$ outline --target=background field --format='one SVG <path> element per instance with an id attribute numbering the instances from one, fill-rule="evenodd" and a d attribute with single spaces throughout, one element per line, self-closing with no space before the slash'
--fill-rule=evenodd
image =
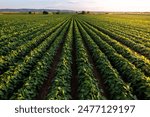
<path id="1" fill-rule="evenodd" d="M 131 99 L 150 99 L 150 14 L 136 14 L 104 13 L 102 14 L 87 14 L 83 15 L 79 14 L 40 15 L 8 14 L 4 14 L 0 15 L 0 99 L 50 99 L 67 100 L 74 99 L 85 100 L 89 99 L 93 100 L 106 99 L 120 100 Z"/>

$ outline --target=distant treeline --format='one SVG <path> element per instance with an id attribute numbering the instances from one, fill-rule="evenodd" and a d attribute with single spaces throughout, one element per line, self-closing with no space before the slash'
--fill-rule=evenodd
<path id="1" fill-rule="evenodd" d="M 41 13 L 45 15 L 48 14 L 60 14 L 60 12 L 59 11 L 55 12 L 49 12 L 45 10 Z M 28 14 L 36 14 L 36 12 L 29 11 Z M 39 12 L 38 11 L 38 13 L 39 13 Z"/>

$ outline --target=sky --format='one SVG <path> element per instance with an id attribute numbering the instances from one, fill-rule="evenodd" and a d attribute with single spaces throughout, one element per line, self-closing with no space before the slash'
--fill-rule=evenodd
<path id="1" fill-rule="evenodd" d="M 76 11 L 80 10 L 97 11 L 142 11 L 146 12 L 149 11 L 150 13 L 150 0 L 0 0 L 0 9 L 9 8 L 16 8 L 14 9 L 21 8 L 31 8 L 42 9 L 40 8 L 49 9 L 57 9 L 76 10 Z"/>

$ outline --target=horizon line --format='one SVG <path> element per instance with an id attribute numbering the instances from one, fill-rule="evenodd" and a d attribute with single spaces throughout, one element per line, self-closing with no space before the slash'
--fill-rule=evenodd
<path id="1" fill-rule="evenodd" d="M 12 10 L 10 9 L 15 10 L 26 9 L 26 10 L 30 9 L 35 10 L 40 10 L 44 9 L 49 10 L 62 10 L 73 11 L 77 12 L 75 11 L 83 11 L 96 12 L 150 12 L 150 11 L 129 11 L 131 10 L 127 11 L 129 10 L 124 11 L 126 10 L 122 11 L 121 10 L 119 11 L 114 11 L 116 10 L 112 11 L 114 10 L 110 11 L 105 10 L 107 11 L 100 10 L 102 11 L 98 10 L 97 11 L 95 10 L 76 10 L 68 9 L 64 9 L 50 8 L 0 8 L 0 10 L 8 10 L 6 9 L 10 10 L 8 9 Z"/>

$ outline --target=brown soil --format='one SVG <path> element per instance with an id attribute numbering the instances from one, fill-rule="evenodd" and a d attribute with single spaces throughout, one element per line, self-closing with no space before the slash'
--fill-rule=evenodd
<path id="1" fill-rule="evenodd" d="M 63 46 L 63 43 L 61 43 L 59 48 L 57 50 L 56 54 L 54 58 L 54 61 L 50 70 L 49 69 L 48 79 L 46 79 L 40 89 L 38 94 L 36 98 L 38 100 L 44 100 L 48 93 L 50 85 L 52 81 L 55 76 L 55 74 L 57 67 L 58 64 L 60 59 Z"/>
<path id="2" fill-rule="evenodd" d="M 72 69 L 72 73 L 71 86 L 71 95 L 73 100 L 77 100 L 78 98 L 78 90 L 77 92 L 78 88 L 78 84 L 77 71 L 76 58 L 76 51 L 75 42 L 75 38 L 73 38 L 72 51 L 72 62 L 73 62 L 71 67 Z M 74 33 L 73 34 L 74 36 Z"/>
<path id="3" fill-rule="evenodd" d="M 83 43 L 86 49 L 88 56 L 89 61 L 91 64 L 93 68 L 93 72 L 94 76 L 98 81 L 99 86 L 100 87 L 98 88 L 103 90 L 103 94 L 102 95 L 108 99 L 109 99 L 109 94 L 107 93 L 106 86 L 104 83 L 104 82 L 103 78 L 102 78 L 100 73 L 98 71 L 96 67 L 96 65 L 92 57 L 92 54 L 89 50 L 89 49 L 86 44 L 85 40 L 83 38 Z"/>
<path id="4" fill-rule="evenodd" d="M 52 64 L 48 74 L 48 77 L 44 82 L 40 89 L 38 94 L 35 99 L 38 100 L 44 100 L 46 97 L 48 93 L 50 87 L 50 83 L 51 84 L 53 79 L 54 79 L 57 67 L 58 64 L 60 60 L 63 47 L 63 46 L 65 42 L 65 37 L 67 34 L 69 28 L 68 28 L 63 37 L 63 41 L 61 42 L 59 47 L 56 51 L 56 53 L 53 60 L 55 61 L 52 63 Z"/>

